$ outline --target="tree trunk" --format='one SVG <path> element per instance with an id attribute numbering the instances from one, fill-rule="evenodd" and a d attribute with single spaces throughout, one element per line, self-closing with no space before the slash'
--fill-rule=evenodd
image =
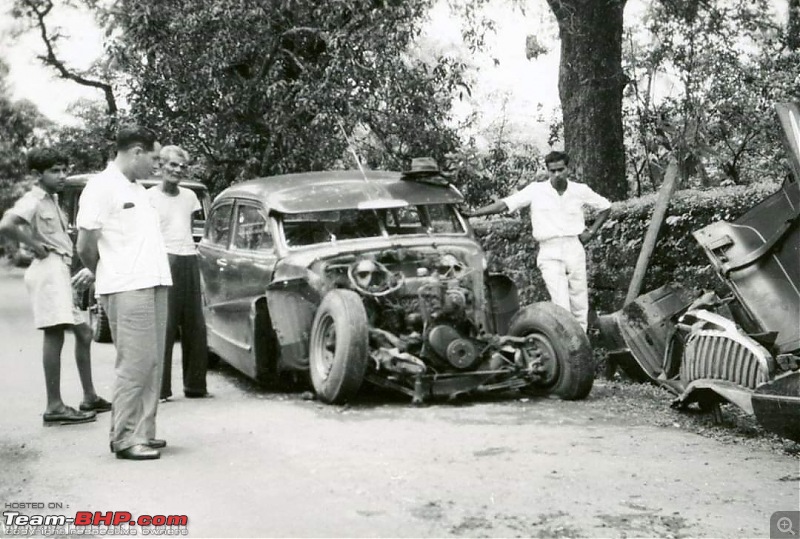
<path id="1" fill-rule="evenodd" d="M 787 41 L 790 48 L 794 51 L 800 49 L 800 0 L 789 0 L 788 5 Z"/>
<path id="2" fill-rule="evenodd" d="M 624 199 L 627 195 L 622 117 L 622 98 L 625 79 L 621 65 L 624 0 L 547 0 L 558 21 L 561 44 L 561 54 L 559 78 L 559 91 L 563 113 L 565 147 L 580 177 L 596 191 L 614 200 Z"/>

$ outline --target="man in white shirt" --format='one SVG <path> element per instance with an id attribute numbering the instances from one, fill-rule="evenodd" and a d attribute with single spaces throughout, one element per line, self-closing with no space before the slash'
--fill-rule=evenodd
<path id="1" fill-rule="evenodd" d="M 188 398 L 206 398 L 211 396 L 207 391 L 206 381 L 207 361 L 207 348 L 206 331 L 201 297 L 199 267 L 192 232 L 192 213 L 203 208 L 195 193 L 179 185 L 185 175 L 189 159 L 188 153 L 178 146 L 165 146 L 160 153 L 162 184 L 149 189 L 147 193 L 151 203 L 158 213 L 162 235 L 169 258 L 173 286 L 169 289 L 167 328 L 160 397 L 164 402 L 171 397 L 171 371 L 173 347 L 180 327 L 184 394 Z"/>
<path id="2" fill-rule="evenodd" d="M 90 179 L 82 193 L 76 223 L 79 229 L 77 248 L 81 261 L 96 275 L 95 288 L 101 304 L 108 316 L 112 336 L 117 352 L 110 438 L 110 446 L 117 458 L 136 460 L 157 459 L 166 442 L 156 438 L 156 416 L 164 350 L 167 309 L 167 287 L 172 284 L 167 255 L 160 232 L 158 214 L 151 205 L 145 189 L 136 180 L 150 177 L 157 163 L 160 146 L 153 131 L 137 126 L 128 126 L 120 129 L 117 135 L 117 156 L 103 172 Z"/>
<path id="3" fill-rule="evenodd" d="M 550 180 L 530 184 L 522 190 L 496 202 L 471 212 L 464 212 L 468 216 L 482 216 L 506 211 L 513 212 L 527 205 L 530 209 L 533 238 L 540 244 L 537 263 L 553 303 L 566 309 L 572 313 L 585 331 L 588 327 L 588 290 L 584 244 L 590 241 L 608 217 L 611 203 L 586 185 L 569 180 L 569 158 L 566 153 L 553 151 L 544 158 Z M 600 210 L 591 228 L 586 230 L 583 209 L 585 205 Z"/>

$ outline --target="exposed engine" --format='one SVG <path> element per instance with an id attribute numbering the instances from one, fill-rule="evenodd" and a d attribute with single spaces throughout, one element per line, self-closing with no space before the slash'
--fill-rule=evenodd
<path id="1" fill-rule="evenodd" d="M 405 374 L 459 372 L 476 370 L 492 355 L 486 353 L 489 338 L 483 335 L 482 324 L 475 315 L 482 310 L 476 305 L 475 282 L 481 277 L 453 252 L 422 253 L 406 251 L 387 253 L 376 256 L 363 256 L 343 264 L 332 262 L 327 267 L 328 275 L 339 274 L 338 281 L 357 292 L 363 297 L 369 318 L 371 354 L 378 368 Z"/>

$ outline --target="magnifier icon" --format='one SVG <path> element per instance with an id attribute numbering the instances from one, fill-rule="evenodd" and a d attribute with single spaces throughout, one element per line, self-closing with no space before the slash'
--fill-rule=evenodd
<path id="1" fill-rule="evenodd" d="M 777 520 L 776 526 L 778 530 L 782 533 L 788 533 L 792 535 L 796 535 L 795 531 L 793 530 L 792 521 L 789 517 L 782 517 Z"/>

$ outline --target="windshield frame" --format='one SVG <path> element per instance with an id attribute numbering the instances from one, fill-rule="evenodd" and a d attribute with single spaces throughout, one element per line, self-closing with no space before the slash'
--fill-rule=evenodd
<path id="1" fill-rule="evenodd" d="M 341 226 L 341 222 L 328 219 L 319 221 L 307 220 L 292 220 L 301 214 L 288 214 L 272 212 L 277 222 L 280 242 L 291 251 L 357 242 L 384 240 L 395 240 L 401 238 L 419 238 L 464 237 L 469 235 L 470 227 L 458 211 L 456 205 L 451 203 L 435 203 L 414 205 L 401 208 L 373 209 L 369 210 L 354 208 L 338 211 L 340 216 L 346 212 L 375 213 L 376 233 L 351 237 L 336 234 L 336 230 Z M 286 223 L 308 223 L 310 229 L 316 229 L 308 234 L 317 234 L 313 239 L 307 238 L 301 243 L 288 239 Z M 431 212 L 432 208 L 440 208 L 447 212 L 452 230 L 443 232 L 433 230 Z M 413 225 L 399 223 L 399 211 L 414 211 L 419 221 Z M 397 224 L 389 227 L 389 219 L 393 219 Z M 306 215 L 318 212 L 310 212 Z"/>

